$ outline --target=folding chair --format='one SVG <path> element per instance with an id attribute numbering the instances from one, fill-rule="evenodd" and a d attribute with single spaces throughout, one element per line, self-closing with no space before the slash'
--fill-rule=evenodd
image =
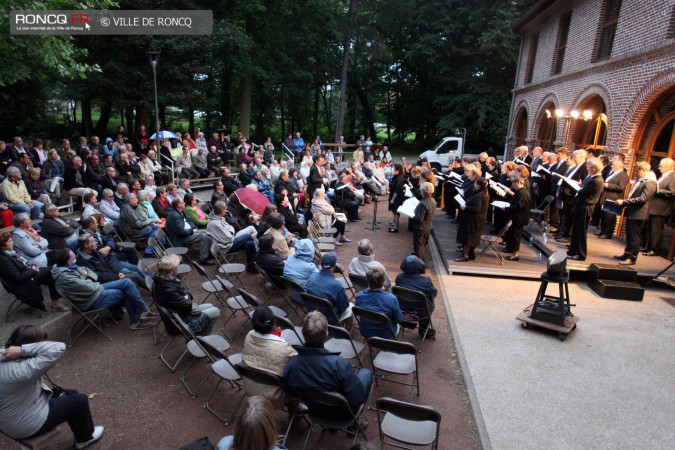
<path id="1" fill-rule="evenodd" d="M 287 317 L 291 317 L 297 311 L 298 307 L 291 302 L 284 293 L 285 289 L 280 288 L 269 275 L 262 268 L 258 267 L 259 272 L 262 277 L 268 282 L 265 285 L 265 290 L 269 291 L 264 303 L 266 305 L 274 294 L 279 295 L 283 301 L 292 311 Z"/>
<path id="2" fill-rule="evenodd" d="M 288 316 L 290 317 L 300 308 L 306 315 L 306 305 L 302 299 L 301 294 L 306 292 L 304 287 L 292 280 L 282 276 L 281 279 L 286 287 L 287 292 L 291 302 L 295 304 L 295 310 Z"/>
<path id="3" fill-rule="evenodd" d="M 501 253 L 496 247 L 497 243 L 501 242 L 504 235 L 512 225 L 512 221 L 510 219 L 501 231 L 495 236 L 491 235 L 482 235 L 480 239 L 481 239 L 481 243 L 485 244 L 485 246 L 482 250 L 476 257 L 476 261 L 480 260 L 481 257 L 489 250 L 498 260 L 501 266 L 503 264 L 504 258 Z"/>
<path id="4" fill-rule="evenodd" d="M 226 339 L 218 335 L 199 336 L 200 340 L 195 339 L 197 338 L 189 327 L 183 321 L 178 314 L 173 313 L 172 317 L 175 324 L 187 342 L 187 351 L 193 358 L 187 366 L 180 379 L 181 382 L 193 399 L 196 397 L 202 385 L 208 376 L 208 374 L 201 380 L 194 392 L 190 388 L 187 383 L 187 377 L 189 370 L 194 362 L 205 358 L 209 359 L 209 355 L 202 345 L 204 341 L 208 342 L 211 346 L 224 352 L 228 350 L 230 346 Z"/>
<path id="5" fill-rule="evenodd" d="M 403 310 L 411 309 L 417 311 L 422 308 L 427 313 L 418 319 L 421 320 L 428 320 L 429 324 L 422 337 L 422 342 L 420 346 L 419 352 L 421 352 L 421 348 L 424 341 L 425 340 L 430 329 L 435 331 L 431 319 L 431 314 L 429 310 L 427 296 L 422 292 L 398 286 L 394 286 L 392 289 L 392 293 L 398 298 L 400 308 Z M 432 337 L 435 341 L 435 332 Z"/>
<path id="6" fill-rule="evenodd" d="M 262 306 L 263 304 L 256 296 L 248 292 L 243 289 L 239 289 L 239 293 L 243 301 L 247 304 L 249 311 L 247 315 L 248 321 L 243 323 L 234 335 L 237 335 L 247 322 L 252 322 L 252 317 L 253 313 L 258 306 Z M 272 305 L 268 305 L 274 315 L 282 317 L 287 317 L 287 314 L 282 309 Z"/>
<path id="7" fill-rule="evenodd" d="M 223 302 L 220 297 L 223 292 L 228 292 L 235 287 L 233 284 L 225 280 L 221 281 L 217 279 L 213 279 L 209 278 L 204 268 L 197 263 L 193 262 L 193 264 L 198 274 L 202 277 L 203 281 L 201 285 L 203 290 L 207 293 L 206 297 L 199 303 L 203 304 L 212 295 L 216 295 L 222 305 Z"/>
<path id="8" fill-rule="evenodd" d="M 337 229 L 333 227 L 321 227 L 318 223 L 314 221 L 308 221 L 308 225 L 311 222 L 313 227 L 313 228 L 318 235 L 323 236 L 330 236 L 334 235 L 337 231 Z"/>
<path id="9" fill-rule="evenodd" d="M 349 292 L 352 300 L 355 301 L 355 297 L 357 292 L 354 286 L 350 280 L 345 274 L 345 270 L 343 266 L 339 263 L 337 263 L 333 273 L 340 275 L 340 278 L 336 278 L 341 284 L 345 290 Z"/>
<path id="10" fill-rule="evenodd" d="M 541 221 L 544 217 L 550 206 L 555 199 L 553 195 L 549 195 L 545 197 L 543 202 L 536 208 L 530 210 L 530 217 L 533 221 L 532 224 L 537 223 L 541 226 Z"/>
<path id="11" fill-rule="evenodd" d="M 305 449 L 315 424 L 319 424 L 323 429 L 347 431 L 347 427 L 353 424 L 357 424 L 358 430 L 354 433 L 353 446 L 360 433 L 364 439 L 368 440 L 364 428 L 361 423 L 360 418 L 366 408 L 372 393 L 372 385 L 365 402 L 355 411 L 352 410 L 346 398 L 342 395 L 336 392 L 326 392 L 295 389 L 297 393 L 307 407 L 307 415 L 311 423 L 303 448 Z"/>
<path id="12" fill-rule="evenodd" d="M 177 338 L 183 336 L 178 326 L 173 319 L 170 312 L 165 308 L 159 305 L 156 305 L 158 311 L 160 315 L 161 321 L 164 324 L 166 333 L 170 339 L 160 353 L 159 358 L 169 369 L 173 373 L 183 358 L 188 352 L 187 348 L 182 352 L 180 356 L 175 362 L 171 363 L 165 355 L 165 352 L 174 341 Z"/>
<path id="13" fill-rule="evenodd" d="M 148 239 L 148 245 L 153 251 L 158 258 L 161 258 L 168 255 L 155 237 L 150 236 Z M 184 263 L 180 263 L 178 267 L 178 276 L 184 276 L 192 271 L 191 265 Z M 183 256 L 189 261 L 188 255 Z M 183 257 L 177 254 L 181 260 Z"/>
<path id="14" fill-rule="evenodd" d="M 361 352 L 365 349 L 366 345 L 363 343 L 353 340 L 349 331 L 342 327 L 328 325 L 328 340 L 324 343 L 324 347 L 329 351 L 335 353 L 339 353 L 341 357 L 348 361 L 356 357 L 357 360 L 357 367 L 362 369 L 363 365 L 360 356 Z"/>
<path id="15" fill-rule="evenodd" d="M 307 227 L 310 236 L 313 242 L 317 242 L 327 244 L 334 244 L 336 240 L 333 235 L 337 230 L 333 232 L 333 233 L 329 235 L 324 231 L 319 229 L 317 225 L 316 225 L 310 220 Z"/>
<path id="16" fill-rule="evenodd" d="M 158 243 L 166 254 L 175 254 L 180 256 L 188 254 L 190 248 L 184 247 L 177 247 L 173 246 L 167 236 L 163 229 L 156 230 L 155 237 Z M 163 244 L 163 241 L 168 243 L 172 245 L 168 246 Z"/>
<path id="17" fill-rule="evenodd" d="M 302 333 L 302 327 L 296 326 L 287 318 L 281 316 L 275 315 L 275 325 L 282 330 L 281 335 L 282 338 L 292 345 L 304 345 L 304 337 Z"/>
<path id="18" fill-rule="evenodd" d="M 357 293 L 363 290 L 368 289 L 368 283 L 366 277 L 364 276 L 353 274 L 349 274 L 349 278 L 356 292 Z"/>
<path id="19" fill-rule="evenodd" d="M 251 367 L 242 362 L 234 365 L 242 380 L 246 380 L 252 383 L 278 389 L 280 391 L 284 391 L 284 387 L 282 378 L 268 371 Z M 284 446 L 289 433 L 295 419 L 298 414 L 304 416 L 306 412 L 306 407 L 300 404 L 298 409 L 283 408 L 282 410 L 288 413 L 290 418 L 281 445 Z M 252 396 L 258 394 L 246 392 L 245 396 Z"/>
<path id="20" fill-rule="evenodd" d="M 413 391 L 417 387 L 417 396 L 421 395 L 420 394 L 418 371 L 417 348 L 412 344 L 407 342 L 403 342 L 376 337 L 372 337 L 367 340 L 373 369 L 375 372 L 375 383 L 378 384 L 378 378 L 384 381 L 388 381 L 393 383 L 411 386 L 410 397 L 410 401 L 412 401 Z M 383 378 L 386 373 L 398 375 L 412 375 L 413 377 L 411 384 L 396 380 Z M 374 351 L 379 351 L 376 357 L 373 356 Z M 383 375 L 378 375 L 379 371 Z"/>
<path id="21" fill-rule="evenodd" d="M 210 251 L 218 266 L 218 272 L 222 274 L 234 285 L 234 280 L 238 281 L 240 286 L 245 287 L 240 278 L 241 274 L 246 271 L 246 265 L 239 263 L 231 263 L 228 254 L 220 250 L 218 244 L 214 243 L 211 246 Z"/>
<path id="22" fill-rule="evenodd" d="M 306 293 L 302 293 L 301 296 L 306 305 L 314 309 L 319 311 L 326 316 L 329 313 L 335 320 L 335 324 L 340 322 L 339 318 L 336 313 L 331 302 L 327 299 L 316 296 Z"/>
<path id="23" fill-rule="evenodd" d="M 356 306 L 353 306 L 352 311 L 355 317 L 360 326 L 364 321 L 387 326 L 391 331 L 393 340 L 397 339 L 398 335 L 402 328 L 398 325 L 394 326 L 391 322 L 388 316 L 383 313 Z"/>
<path id="24" fill-rule="evenodd" d="M 137 248 L 137 243 L 132 241 L 128 240 L 121 230 L 118 231 L 112 224 L 113 223 L 104 224 L 103 231 L 108 234 L 113 234 L 115 239 L 115 243 L 124 249 L 131 249 L 137 254 L 139 261 L 142 257 Z"/>
<path id="25" fill-rule="evenodd" d="M 4 280 L 0 280 L 0 282 L 5 290 L 13 299 L 11 302 L 9 302 L 10 298 L 7 299 L 9 303 L 6 309 L 4 320 L 4 323 L 7 323 L 11 315 L 19 309 L 23 303 L 16 296 L 11 288 Z"/>
<path id="26" fill-rule="evenodd" d="M 72 347 L 77 339 L 86 331 L 90 328 L 93 327 L 110 341 L 113 339 L 102 330 L 102 320 L 104 315 L 108 313 L 107 309 L 98 308 L 93 310 L 83 311 L 76 306 L 67 296 L 64 290 L 57 286 L 56 285 L 56 290 L 71 307 L 71 313 L 79 318 L 67 332 L 70 342 L 69 347 Z M 79 325 L 82 325 L 81 329 L 74 338 L 72 336 Z"/>
<path id="27" fill-rule="evenodd" d="M 228 381 L 232 387 L 236 387 L 241 390 L 242 388 L 238 381 L 242 379 L 234 365 L 242 363 L 241 353 L 234 354 L 229 356 L 225 354 L 223 350 L 215 346 L 205 338 L 197 336 L 197 341 L 208 355 L 211 362 L 211 371 L 204 380 L 214 373 L 219 377 L 218 381 L 212 388 L 204 406 L 205 408 L 228 426 L 243 400 L 247 396 L 243 395 L 233 410 L 229 418 L 225 419 L 212 408 L 210 403 L 214 393 L 223 380 Z"/>
<path id="28" fill-rule="evenodd" d="M 416 447 L 431 445 L 432 450 L 438 450 L 441 414 L 430 406 L 418 405 L 385 397 L 377 400 L 376 405 L 377 415 L 380 432 L 380 446 L 388 445 L 403 448 L 395 443 L 384 441 L 387 437 L 401 443 L 412 445 Z"/>

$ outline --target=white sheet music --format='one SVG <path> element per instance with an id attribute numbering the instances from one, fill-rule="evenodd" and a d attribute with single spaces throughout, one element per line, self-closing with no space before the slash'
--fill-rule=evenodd
<path id="1" fill-rule="evenodd" d="M 397 210 L 398 213 L 403 214 L 411 218 L 414 217 L 416 208 L 419 203 L 419 199 L 413 197 L 406 200 Z"/>
<path id="2" fill-rule="evenodd" d="M 464 206 L 466 203 L 464 199 L 460 195 L 456 195 L 454 198 L 460 206 Z"/>
<path id="3" fill-rule="evenodd" d="M 499 208 L 508 208 L 510 207 L 510 203 L 505 201 L 493 201 L 491 204 L 496 207 Z"/>

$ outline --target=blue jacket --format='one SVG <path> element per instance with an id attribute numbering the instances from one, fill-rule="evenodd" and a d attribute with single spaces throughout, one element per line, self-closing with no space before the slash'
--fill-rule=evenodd
<path id="1" fill-rule="evenodd" d="M 196 227 L 185 213 L 184 210 L 182 213 L 174 209 L 169 214 L 166 221 L 165 230 L 169 239 L 173 246 L 179 247 L 183 246 L 183 239 L 193 234 Z M 188 223 L 191 227 L 186 228 L 184 223 Z"/>
<path id="2" fill-rule="evenodd" d="M 296 244 L 295 251 L 287 260 L 283 270 L 284 277 L 294 281 L 305 288 L 311 275 L 319 271 L 319 270 L 313 262 L 314 252 L 314 245 L 310 239 L 302 239 Z"/>
<path id="3" fill-rule="evenodd" d="M 349 307 L 349 300 L 342 285 L 334 277 L 332 272 L 328 270 L 322 270 L 311 275 L 307 283 L 306 288 L 307 293 L 329 300 L 333 305 L 333 310 L 334 314 L 329 311 L 318 310 L 326 316 L 329 324 L 336 325 L 338 321 L 335 316 L 339 318 L 344 311 Z M 314 309 L 310 307 L 308 309 L 310 313 Z"/>
<path id="4" fill-rule="evenodd" d="M 356 306 L 385 314 L 390 320 L 393 329 L 389 328 L 385 325 L 367 321 L 361 321 L 360 326 L 361 335 L 365 338 L 376 337 L 380 337 L 386 339 L 390 339 L 394 338 L 394 331 L 403 318 L 401 310 L 396 296 L 384 290 L 375 290 L 367 289 L 360 292 L 356 295 Z"/>
<path id="5" fill-rule="evenodd" d="M 290 358 L 284 370 L 283 379 L 287 392 L 292 395 L 295 389 L 313 390 L 327 392 L 336 392 L 342 394 L 348 401 L 354 412 L 366 401 L 368 393 L 348 363 L 337 353 L 332 353 L 322 347 L 318 348 L 299 346 L 293 346 L 299 354 Z"/>

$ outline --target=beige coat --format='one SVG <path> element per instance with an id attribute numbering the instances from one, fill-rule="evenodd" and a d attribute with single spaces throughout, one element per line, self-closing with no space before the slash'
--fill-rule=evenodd
<path id="1" fill-rule="evenodd" d="M 242 353 L 242 360 L 249 366 L 254 368 L 268 371 L 281 377 L 289 358 L 296 355 L 297 353 L 290 344 L 283 339 L 271 334 L 260 334 L 252 329 L 246 336 Z M 273 401 L 278 407 L 282 406 L 285 401 L 284 394 L 281 389 L 271 388 L 244 380 L 243 384 L 248 396 L 259 395 L 267 397 Z"/>

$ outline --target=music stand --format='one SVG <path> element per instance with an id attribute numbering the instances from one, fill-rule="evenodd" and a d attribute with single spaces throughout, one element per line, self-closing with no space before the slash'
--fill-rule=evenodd
<path id="1" fill-rule="evenodd" d="M 374 207 L 373 214 L 374 214 L 372 222 L 367 222 L 370 226 L 364 228 L 367 230 L 375 231 L 380 229 L 380 227 L 376 226 L 382 223 L 377 221 L 377 206 L 379 202 L 380 201 L 373 201 L 374 205 Z"/>

